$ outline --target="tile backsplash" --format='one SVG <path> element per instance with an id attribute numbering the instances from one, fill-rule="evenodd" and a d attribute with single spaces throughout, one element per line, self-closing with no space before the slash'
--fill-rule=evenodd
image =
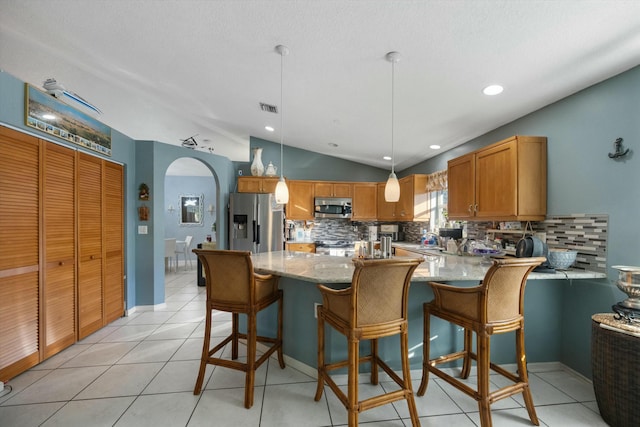
<path id="1" fill-rule="evenodd" d="M 609 216 L 605 214 L 569 214 L 548 216 L 544 221 L 530 223 L 534 233 L 544 233 L 549 249 L 563 249 L 574 250 L 578 252 L 574 268 L 582 269 L 599 272 L 606 272 L 606 266 Z M 469 238 L 478 239 L 484 238 L 487 229 L 493 228 L 494 224 L 490 222 L 468 222 L 467 227 Z M 511 234 L 507 237 L 514 240 L 520 239 Z"/>
<path id="2" fill-rule="evenodd" d="M 548 216 L 544 221 L 530 223 L 534 233 L 544 233 L 548 247 L 552 249 L 556 248 L 574 250 L 578 252 L 574 268 L 600 272 L 606 272 L 608 228 L 609 216 L 604 214 L 571 214 Z M 312 223 L 310 240 L 354 240 L 366 239 L 368 226 L 382 224 L 378 222 L 353 222 L 347 219 L 323 219 L 317 218 Z M 423 229 L 429 229 L 429 222 L 402 222 L 398 225 L 404 234 L 406 242 L 419 242 Z M 484 239 L 487 229 L 493 229 L 496 225 L 491 222 L 467 222 L 467 236 L 471 239 Z M 503 235 L 507 239 L 517 242 L 522 236 L 515 234 Z M 305 222 L 295 221 L 297 226 L 303 226 Z"/>

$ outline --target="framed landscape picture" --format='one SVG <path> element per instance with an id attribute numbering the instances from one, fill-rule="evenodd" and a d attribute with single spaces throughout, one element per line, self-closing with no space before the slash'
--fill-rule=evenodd
<path id="1" fill-rule="evenodd" d="M 90 116 L 59 100 L 54 97 L 39 90 L 29 84 L 25 84 L 25 124 L 29 126 L 81 146 L 91 149 L 107 156 L 111 156 L 111 128 Z"/>

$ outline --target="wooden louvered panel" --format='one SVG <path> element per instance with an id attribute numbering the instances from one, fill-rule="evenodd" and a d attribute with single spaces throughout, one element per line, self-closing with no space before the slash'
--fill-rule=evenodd
<path id="1" fill-rule="evenodd" d="M 43 284 L 43 326 L 42 343 L 45 358 L 49 357 L 75 342 L 76 336 L 75 258 L 75 163 L 76 155 L 74 151 L 51 143 L 45 143 L 43 167 L 44 249 L 44 257 L 46 261 Z"/>
<path id="2" fill-rule="evenodd" d="M 50 357 L 75 342 L 76 338 L 75 283 L 75 265 L 71 263 L 62 266 L 46 269 L 44 296 L 44 314 L 45 324 L 43 334 L 44 341 L 43 345 L 45 358 Z"/>
<path id="3" fill-rule="evenodd" d="M 78 318 L 79 340 L 100 329 L 103 325 L 102 264 L 102 259 L 93 259 L 95 260 L 84 261 L 80 263 L 78 278 Z"/>
<path id="4" fill-rule="evenodd" d="M 78 178 L 77 182 L 78 190 L 78 202 L 79 247 L 79 255 L 81 260 L 93 257 L 93 259 L 101 256 L 102 250 L 102 161 L 95 157 L 81 153 L 79 153 L 78 162 Z"/>
<path id="5" fill-rule="evenodd" d="M 29 273 L 0 278 L 0 381 L 6 381 L 33 366 L 39 362 L 38 322 L 38 271 Z"/>
<path id="6" fill-rule="evenodd" d="M 2 127 L 0 127 L 0 134 L 0 271 L 29 266 L 38 266 L 39 260 L 39 144 L 36 138 Z"/>
<path id="7" fill-rule="evenodd" d="M 124 258 L 123 241 L 124 237 L 123 208 L 124 187 L 123 182 L 123 166 L 105 161 L 105 179 L 103 187 L 105 207 L 104 218 L 105 271 L 104 278 L 104 294 L 105 324 L 123 316 L 124 312 Z"/>
<path id="8" fill-rule="evenodd" d="M 123 269 L 123 262 L 121 252 L 114 252 L 106 256 L 104 281 L 105 285 L 104 299 L 105 301 L 105 324 L 116 320 L 124 315 L 124 308 Z"/>
<path id="9" fill-rule="evenodd" d="M 79 255 L 78 282 L 78 337 L 82 339 L 103 326 L 103 293 L 102 270 L 102 230 L 103 226 L 102 209 L 102 160 L 90 155 L 79 153 L 78 158 L 77 180 L 78 200 L 78 241 Z"/>

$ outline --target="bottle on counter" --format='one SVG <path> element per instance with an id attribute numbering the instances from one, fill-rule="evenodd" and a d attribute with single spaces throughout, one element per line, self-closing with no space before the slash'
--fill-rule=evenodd
<path id="1" fill-rule="evenodd" d="M 423 245 L 423 246 L 428 244 L 428 240 L 427 231 L 426 229 L 423 229 L 423 232 L 421 238 L 420 244 Z"/>

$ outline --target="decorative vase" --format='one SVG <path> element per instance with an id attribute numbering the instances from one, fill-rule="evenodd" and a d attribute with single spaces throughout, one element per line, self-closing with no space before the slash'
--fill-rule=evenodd
<path id="1" fill-rule="evenodd" d="M 261 159 L 262 153 L 263 148 L 254 148 L 253 150 L 254 154 L 254 158 L 250 168 L 252 176 L 262 176 L 264 173 L 264 166 Z"/>

